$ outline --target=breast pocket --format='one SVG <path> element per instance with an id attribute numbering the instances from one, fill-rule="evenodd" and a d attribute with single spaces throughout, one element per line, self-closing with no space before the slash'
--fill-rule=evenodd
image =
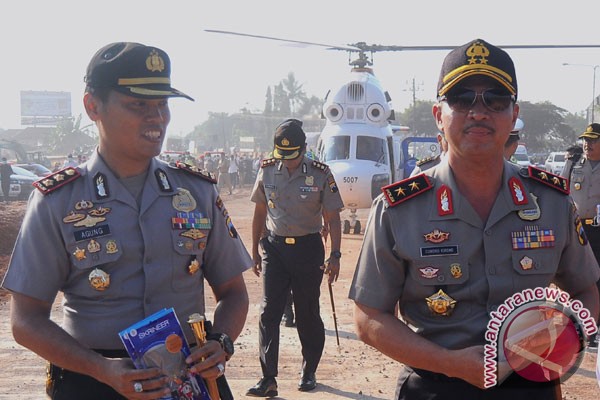
<path id="1" fill-rule="evenodd" d="M 209 231 L 208 229 L 194 229 L 185 230 L 173 230 L 171 234 L 173 250 L 171 282 L 173 288 L 178 291 L 184 291 L 195 290 L 202 284 L 203 278 L 202 267 L 204 250 L 207 242 Z"/>
<path id="2" fill-rule="evenodd" d="M 543 249 L 519 251 L 512 251 L 512 267 L 517 276 L 514 280 L 515 290 L 521 290 L 525 288 L 544 287 L 550 283 L 556 273 L 558 266 L 558 255 L 554 252 L 546 251 Z"/>
<path id="3" fill-rule="evenodd" d="M 407 281 L 405 285 L 405 291 L 417 306 L 419 314 L 435 318 L 440 317 L 430 307 L 431 302 L 436 296 L 441 289 L 444 296 L 448 296 L 451 301 L 455 301 L 452 316 L 460 318 L 465 318 L 470 314 L 472 301 L 471 290 L 469 285 L 470 271 L 468 259 L 457 256 L 455 257 L 441 257 L 421 258 L 410 267 L 409 273 L 412 283 Z"/>
<path id="4" fill-rule="evenodd" d="M 320 187 L 312 186 L 302 186 L 304 187 L 300 187 L 298 198 L 301 202 L 310 202 L 319 200 L 320 195 L 319 188 Z"/>
<path id="5" fill-rule="evenodd" d="M 573 169 L 571 177 L 571 182 L 574 183 L 583 183 L 585 175 L 584 175 L 583 171 L 577 169 Z"/>
<path id="6" fill-rule="evenodd" d="M 114 297 L 120 295 L 120 281 L 111 278 L 112 271 L 115 264 L 121 257 L 121 244 L 118 239 L 105 236 L 106 237 L 97 238 L 86 241 L 72 243 L 67 245 L 67 251 L 69 251 L 71 262 L 73 266 L 72 273 L 69 280 L 70 292 L 79 295 L 103 297 Z"/>

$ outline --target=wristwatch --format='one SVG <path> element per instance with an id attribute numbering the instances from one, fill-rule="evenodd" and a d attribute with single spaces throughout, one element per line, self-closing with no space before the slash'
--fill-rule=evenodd
<path id="1" fill-rule="evenodd" d="M 231 338 L 227 334 L 215 332 L 216 333 L 211 333 L 207 335 L 207 340 L 213 340 L 218 341 L 222 348 L 225 352 L 227 354 L 226 359 L 228 362 L 234 353 L 234 344 Z"/>
<path id="2" fill-rule="evenodd" d="M 335 250 L 331 252 L 331 257 L 338 259 L 340 259 L 342 255 L 340 251 L 339 250 Z"/>

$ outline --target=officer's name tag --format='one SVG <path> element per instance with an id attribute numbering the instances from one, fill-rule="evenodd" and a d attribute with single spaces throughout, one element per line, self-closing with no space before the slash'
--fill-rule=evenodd
<path id="1" fill-rule="evenodd" d="M 77 242 L 94 238 L 104 236 L 110 234 L 110 229 L 108 224 L 104 224 L 106 225 L 101 225 L 93 228 L 85 229 L 74 232 L 75 241 Z"/>
<path id="2" fill-rule="evenodd" d="M 450 245 L 448 246 L 422 247 L 420 249 L 421 257 L 443 256 L 452 255 L 458 255 L 458 245 Z"/>

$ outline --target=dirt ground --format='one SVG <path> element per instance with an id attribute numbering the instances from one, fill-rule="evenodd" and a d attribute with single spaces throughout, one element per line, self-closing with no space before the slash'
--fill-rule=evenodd
<path id="1" fill-rule="evenodd" d="M 322 285 L 321 305 L 322 315 L 326 328 L 326 343 L 324 353 L 317 374 L 318 386 L 313 392 L 298 392 L 297 385 L 301 363 L 298 334 L 294 328 L 281 327 L 280 368 L 278 379 L 280 399 L 359 399 L 380 400 L 393 398 L 396 380 L 401 365 L 360 342 L 354 333 L 352 303 L 347 296 L 362 239 L 361 235 L 348 234 L 342 238 L 342 267 L 339 280 L 333 286 L 340 346 L 337 346 L 331 305 L 326 281 Z M 9 293 L 0 290 L 0 392 L 0 399 L 44 399 L 45 361 L 15 343 L 10 332 L 9 323 Z M 244 330 L 236 342 L 236 353 L 227 366 L 226 375 L 236 398 L 246 398 L 245 393 L 260 377 L 260 368 L 258 358 L 258 319 L 262 288 L 261 281 L 249 270 L 245 275 L 250 298 L 250 308 Z M 563 400 L 590 400 L 600 398 L 600 391 L 595 376 L 596 354 L 587 352 L 579 369 L 563 386 Z M 0 278 L 4 275 L 16 234 L 26 206 L 24 202 L 0 203 Z M 253 206 L 249 199 L 250 187 L 235 190 L 234 195 L 224 195 L 223 199 L 241 236 L 249 248 L 251 241 L 250 231 Z M 60 321 L 60 306 L 57 303 L 52 317 Z M 206 317 L 210 318 L 214 300 L 210 299 Z M 360 210 L 359 215 L 364 226 L 367 210 Z"/>

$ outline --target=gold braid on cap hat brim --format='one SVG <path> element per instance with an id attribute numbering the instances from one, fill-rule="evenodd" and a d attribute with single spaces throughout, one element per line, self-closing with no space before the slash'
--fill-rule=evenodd
<path id="1" fill-rule="evenodd" d="M 277 145 L 275 145 L 275 148 L 280 150 L 287 151 L 299 150 L 301 147 L 302 146 L 288 147 L 284 147 Z"/>
<path id="2" fill-rule="evenodd" d="M 467 77 L 475 75 L 483 75 L 491 77 L 501 83 L 512 95 L 516 95 L 516 91 L 512 84 L 512 79 L 509 74 L 495 67 L 478 64 L 476 65 L 469 65 L 460 67 L 455 69 L 446 75 L 443 79 L 444 85 L 437 95 L 441 96 L 446 93 L 459 82 Z"/>
<path id="3" fill-rule="evenodd" d="M 133 86 L 137 85 L 158 84 L 166 84 L 170 85 L 170 78 L 166 77 L 146 77 L 144 78 L 119 78 L 117 82 L 118 86 Z"/>

